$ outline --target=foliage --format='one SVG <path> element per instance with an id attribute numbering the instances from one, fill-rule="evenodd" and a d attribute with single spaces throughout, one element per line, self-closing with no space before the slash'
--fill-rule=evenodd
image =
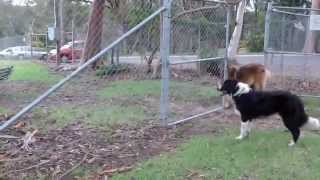
<path id="1" fill-rule="evenodd" d="M 282 6 L 298 7 L 300 7 L 306 5 L 308 7 L 312 6 L 311 5 L 311 1 L 307 0 L 274 0 L 275 3 Z"/>
<path id="2" fill-rule="evenodd" d="M 259 8 L 257 9 L 256 9 L 255 13 L 247 13 L 246 16 L 246 20 L 248 23 L 247 34 L 243 34 L 243 41 L 250 52 L 262 52 L 264 47 L 264 32 L 265 16 L 265 12 L 263 9 Z M 244 45 L 243 43 L 242 46 Z"/>
<path id="3" fill-rule="evenodd" d="M 129 71 L 129 67 L 126 65 L 118 64 L 120 65 L 112 64 L 110 65 L 108 65 L 103 67 L 98 70 L 97 69 L 96 75 L 101 77 L 104 76 L 108 76 L 113 75 L 124 72 L 128 72 Z"/>
<path id="4" fill-rule="evenodd" d="M 262 52 L 264 47 L 264 34 L 263 34 L 260 32 L 253 32 L 249 37 L 247 44 L 247 46 L 250 52 Z"/>
<path id="5" fill-rule="evenodd" d="M 198 57 L 201 59 L 206 58 L 210 58 L 219 56 L 218 55 L 218 50 L 217 48 L 201 47 L 199 51 Z"/>

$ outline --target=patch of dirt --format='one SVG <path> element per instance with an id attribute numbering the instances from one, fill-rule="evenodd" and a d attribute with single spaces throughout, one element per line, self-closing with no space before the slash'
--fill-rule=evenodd
<path id="1" fill-rule="evenodd" d="M 268 84 L 268 89 L 288 90 L 299 94 L 310 94 L 319 95 L 320 91 L 320 83 L 319 79 L 306 79 L 300 78 L 288 77 L 274 76 Z"/>
<path id="2" fill-rule="evenodd" d="M 27 133 L 34 130 L 27 127 L 12 127 L 1 133 L 2 136 L 7 134 L 17 138 L 0 138 L 0 155 L 1 177 L 12 179 L 18 179 L 24 177 L 36 177 L 41 174 L 53 178 L 58 178 L 75 167 L 84 165 L 92 168 L 99 167 L 90 173 L 92 179 L 99 179 L 108 174 L 102 173 L 125 168 L 130 168 L 140 161 L 162 153 L 174 150 L 176 146 L 195 135 L 222 133 L 225 127 L 237 125 L 240 123 L 240 118 L 229 110 L 213 113 L 205 117 L 199 118 L 175 127 L 168 128 L 162 127 L 149 120 L 136 126 L 120 125 L 114 126 L 108 132 L 86 127 L 80 123 L 75 123 L 59 129 L 52 129 L 45 133 L 39 132 L 34 135 L 34 140 L 28 144 L 29 149 L 22 148 L 24 143 L 23 140 Z M 282 127 L 281 121 L 277 120 L 277 117 L 272 117 L 265 121 L 256 121 L 255 125 L 260 128 L 267 128 Z M 70 172 L 64 178 L 71 179 L 75 179 Z"/>
<path id="3" fill-rule="evenodd" d="M 72 124 L 64 128 L 52 130 L 46 133 L 39 132 L 34 135 L 34 140 L 27 145 L 31 148 L 27 149 L 22 148 L 23 144 L 22 138 L 29 132 L 34 131 L 28 127 L 19 128 L 10 128 L 1 133 L 2 136 L 8 134 L 18 138 L 0 138 L 0 155 L 1 177 L 12 179 L 18 179 L 22 177 L 36 177 L 41 174 L 56 178 L 62 175 L 80 162 L 92 167 L 99 167 L 101 171 L 92 172 L 92 177 L 98 178 L 101 172 L 107 170 L 133 166 L 136 162 L 161 153 L 162 152 L 173 150 L 179 144 L 189 137 L 192 133 L 192 126 L 188 125 L 183 125 L 178 128 L 164 128 L 149 121 L 134 127 L 130 127 L 126 125 L 118 126 L 113 127 L 112 131 L 104 132 L 94 129 L 85 127 L 79 123 Z M 206 132 L 215 133 L 215 128 L 211 129 L 206 128 Z M 64 177 L 72 178 L 69 174 Z"/>

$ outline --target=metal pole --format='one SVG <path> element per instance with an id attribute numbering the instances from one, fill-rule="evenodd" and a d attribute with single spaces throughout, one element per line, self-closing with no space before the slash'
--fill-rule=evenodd
<path id="1" fill-rule="evenodd" d="M 59 10 L 58 8 L 59 14 L 59 24 L 60 40 L 60 44 L 63 45 L 64 43 L 65 32 L 64 31 L 64 17 L 63 10 L 64 4 L 64 0 L 59 0 Z"/>
<path id="2" fill-rule="evenodd" d="M 223 68 L 224 74 L 224 80 L 228 79 L 228 68 L 227 70 L 228 64 L 228 57 L 229 59 L 228 54 L 229 42 L 230 26 L 230 18 L 231 12 L 230 8 L 231 8 L 228 4 L 227 7 L 227 13 L 226 24 L 225 26 L 226 30 L 225 34 L 226 32 L 225 48 L 225 54 L 224 69 Z"/>
<path id="3" fill-rule="evenodd" d="M 264 55 L 265 53 L 264 60 L 264 64 L 267 65 L 267 55 L 266 57 L 268 47 L 269 45 L 269 41 L 270 25 L 270 19 L 272 7 L 272 2 L 269 2 L 268 5 L 265 21 L 265 25 L 264 42 Z"/>
<path id="4" fill-rule="evenodd" d="M 33 47 L 32 49 L 33 41 L 33 28 L 35 19 L 32 20 L 31 28 L 30 43 L 30 57 L 33 58 Z"/>
<path id="5" fill-rule="evenodd" d="M 162 64 L 161 79 L 161 87 L 160 108 L 160 117 L 161 123 L 163 126 L 167 126 L 168 111 L 169 89 L 169 75 L 170 77 L 169 70 L 169 62 L 170 46 L 171 24 L 171 6 L 172 0 L 163 0 L 163 6 L 167 9 L 162 14 L 161 18 L 162 22 L 161 27 L 160 51 L 160 55 Z"/>
<path id="6" fill-rule="evenodd" d="M 163 7 L 162 7 L 145 19 L 133 28 L 127 32 L 119 38 L 104 49 L 90 59 L 79 67 L 69 75 L 60 81 L 28 105 L 21 110 L 7 121 L 3 123 L 0 127 L 0 131 L 4 129 L 23 115 L 28 112 L 34 107 L 51 94 L 61 87 L 68 81 L 72 78 L 74 77 L 88 66 L 97 60 L 111 49 L 120 43 L 129 36 L 133 34 L 150 21 L 157 17 L 157 16 L 167 8 Z"/>
<path id="7" fill-rule="evenodd" d="M 45 36 L 45 42 L 46 46 L 45 44 L 46 48 L 46 52 L 47 54 L 48 55 L 49 51 L 48 46 L 48 31 Z M 45 57 L 47 57 L 45 61 L 48 62 L 48 56 L 47 56 Z M 47 28 L 48 30 L 48 27 Z"/>
<path id="8" fill-rule="evenodd" d="M 283 14 L 281 21 L 281 51 L 285 50 L 284 49 L 285 44 L 284 43 L 285 39 L 285 35 L 286 21 L 285 21 L 286 19 L 284 15 Z M 285 74 L 284 69 L 284 54 L 281 54 L 280 56 L 281 60 L 280 58 L 281 75 L 281 82 L 283 88 L 284 85 L 284 72 Z"/>
<path id="9" fill-rule="evenodd" d="M 225 44 L 225 56 L 224 61 L 223 76 L 222 80 L 227 80 L 228 78 L 228 58 L 229 60 L 228 54 L 229 42 L 230 26 L 230 18 L 231 14 L 230 5 L 227 5 L 227 14 L 225 27 L 226 31 L 225 30 L 226 35 Z M 226 96 L 223 96 L 222 99 L 222 103 L 223 107 L 226 107 Z"/>
<path id="10" fill-rule="evenodd" d="M 74 54 L 74 40 L 75 42 L 74 38 L 75 40 L 74 35 L 74 19 L 72 19 L 72 57 L 71 55 L 72 59 L 72 63 L 75 63 Z"/>
<path id="11" fill-rule="evenodd" d="M 170 61 L 170 63 L 168 64 L 172 65 L 187 64 L 194 63 L 198 63 L 210 61 L 224 61 L 225 59 L 225 57 L 214 57 L 216 58 L 211 58 L 197 59 L 193 60 L 181 61 Z"/>
<path id="12" fill-rule="evenodd" d="M 218 108 L 213 109 L 205 112 L 203 113 L 198 114 L 184 119 L 176 121 L 176 122 L 169 123 L 168 126 L 171 126 L 183 123 L 194 119 L 197 118 L 207 115 L 212 113 L 217 112 L 223 109 L 222 107 L 218 107 Z"/>
<path id="13" fill-rule="evenodd" d="M 120 48 L 118 45 L 116 48 L 116 61 L 117 65 L 121 64 L 119 63 L 120 53 Z"/>

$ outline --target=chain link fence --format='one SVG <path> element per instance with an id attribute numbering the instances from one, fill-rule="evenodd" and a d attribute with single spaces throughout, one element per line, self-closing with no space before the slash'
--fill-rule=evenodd
<path id="1" fill-rule="evenodd" d="M 228 27 L 226 19 L 227 15 L 227 8 L 222 4 L 217 3 L 208 5 L 204 4 L 199 5 L 184 11 L 173 9 L 171 37 L 171 49 L 170 64 L 171 76 L 169 92 L 169 119 L 177 122 L 170 122 L 172 124 L 184 121 L 205 114 L 221 106 L 221 99 L 215 89 L 217 81 L 222 81 L 224 76 L 224 67 L 226 40 L 226 27 Z"/>
<path id="2" fill-rule="evenodd" d="M 320 66 L 319 32 L 311 29 L 310 28 L 311 18 L 312 16 L 320 13 L 320 11 L 307 8 L 299 8 L 272 6 L 270 3 L 266 18 L 265 47 L 265 63 L 272 72 L 272 79 L 270 84 L 270 88 L 277 89 L 289 90 L 303 96 L 307 104 L 317 104 L 313 109 L 314 115 L 319 115 L 320 110 L 318 106 L 320 102 L 318 98 L 320 91 L 320 75 L 318 69 Z"/>
<path id="3" fill-rule="evenodd" d="M 64 1 L 62 22 L 57 30 L 56 34 L 60 41 L 62 46 L 59 53 L 54 48 L 56 42 L 48 40 L 47 47 L 52 47 L 48 53 L 48 65 L 54 65 L 59 55 L 62 59 L 62 64 L 56 70 L 75 70 L 68 75 L 34 101 L 30 99 L 23 102 L 30 104 L 9 120 L 9 123 L 14 121 L 83 70 L 90 65 L 95 71 L 89 71 L 77 77 L 76 81 L 70 83 L 62 90 L 58 91 L 57 97 L 64 93 L 69 94 L 69 89 L 76 93 L 81 91 L 74 89 L 85 82 L 90 81 L 90 73 L 105 80 L 99 87 L 94 86 L 87 89 L 100 95 L 107 107 L 116 107 L 115 111 L 121 110 L 125 113 L 135 112 L 142 114 L 139 118 L 143 120 L 158 119 L 159 115 L 164 122 L 168 120 L 172 123 L 182 119 L 188 119 L 202 115 L 220 108 L 222 101 L 216 89 L 217 81 L 222 81 L 225 73 L 226 47 L 226 31 L 230 26 L 227 21 L 227 5 L 223 3 L 197 3 L 187 8 L 182 8 L 178 1 L 165 0 L 162 7 L 158 1 L 108 1 L 99 0 L 91 2 L 74 2 Z M 96 103 L 89 100 L 93 105 L 102 106 L 101 102 Z M 45 101 L 50 106 L 56 104 Z M 75 105 L 64 102 L 72 107 Z M 2 127 L 9 125 L 5 123 Z M 52 24 L 52 21 L 46 23 Z"/>

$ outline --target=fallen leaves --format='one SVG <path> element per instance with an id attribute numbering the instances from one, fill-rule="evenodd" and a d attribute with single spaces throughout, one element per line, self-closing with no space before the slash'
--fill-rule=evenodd
<path id="1" fill-rule="evenodd" d="M 26 123 L 24 122 L 18 122 L 14 127 L 14 128 L 19 129 L 25 127 Z"/>

